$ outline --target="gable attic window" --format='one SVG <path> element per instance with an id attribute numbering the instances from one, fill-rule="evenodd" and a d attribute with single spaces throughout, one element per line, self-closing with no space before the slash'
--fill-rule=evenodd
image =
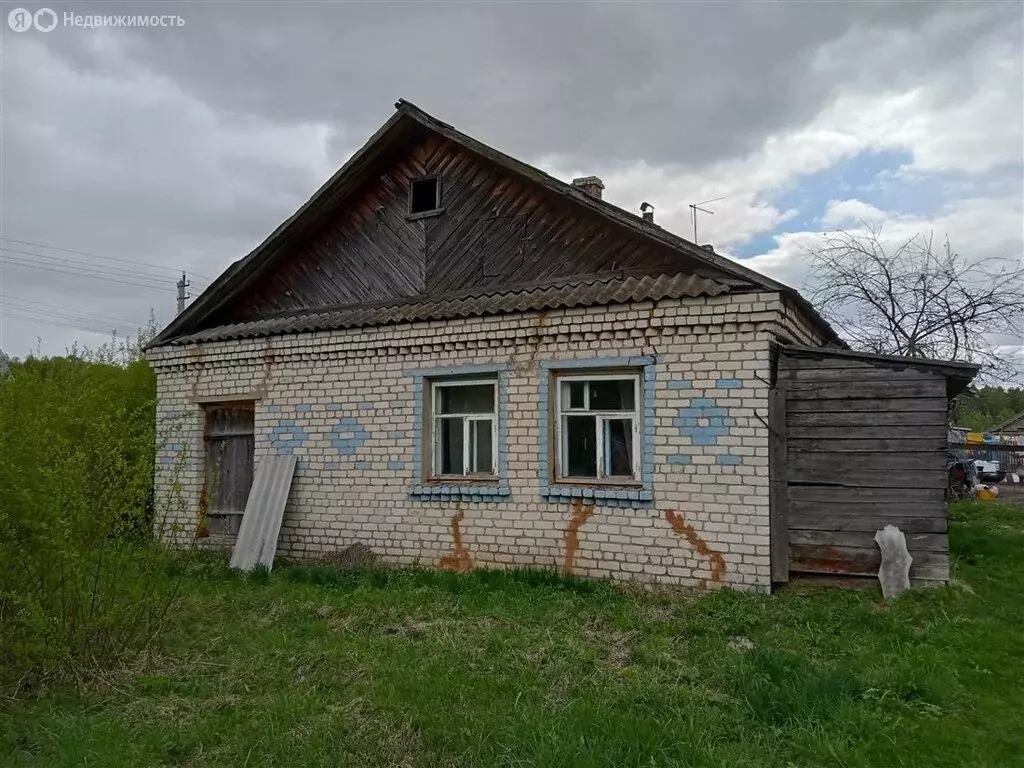
<path id="1" fill-rule="evenodd" d="M 440 208 L 441 199 L 440 178 L 435 176 L 412 179 L 409 186 L 409 215 L 421 215 L 436 214 L 444 211 Z"/>
<path id="2" fill-rule="evenodd" d="M 205 406 L 204 446 L 205 450 L 205 480 L 204 491 L 208 529 L 211 534 L 237 534 L 253 481 L 254 455 L 254 403 L 233 403 L 229 405 L 213 404 Z"/>
<path id="3" fill-rule="evenodd" d="M 557 481 L 601 481 L 614 484 L 631 484 L 639 481 L 641 420 L 640 409 L 640 372 L 625 371 L 620 373 L 577 375 L 556 374 L 557 393 L 555 422 Z"/>

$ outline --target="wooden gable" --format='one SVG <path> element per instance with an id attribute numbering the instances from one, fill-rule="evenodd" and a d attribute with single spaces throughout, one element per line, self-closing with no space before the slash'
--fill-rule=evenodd
<path id="1" fill-rule="evenodd" d="M 795 291 L 741 265 L 698 246 L 473 139 L 401 100 L 394 115 L 297 211 L 252 252 L 232 265 L 150 344 L 158 346 L 211 329 L 225 329 L 215 337 L 294 330 L 297 325 L 278 321 L 343 309 L 348 310 L 512 295 L 538 287 L 549 289 L 605 280 L 604 292 L 609 298 L 623 291 L 641 301 L 627 285 L 671 286 L 664 295 L 712 295 L 729 290 L 769 290 L 789 295 L 825 335 L 838 341 L 833 331 Z M 433 176 L 440 180 L 440 210 L 410 213 L 410 182 Z M 314 327 L 331 327 L 329 318 Z M 484 311 L 498 311 L 492 303 Z"/>
<path id="2" fill-rule="evenodd" d="M 721 271 L 632 233 L 512 172 L 443 137 L 421 130 L 412 142 L 380 159 L 374 174 L 332 214 L 279 255 L 276 266 L 251 284 L 243 298 L 217 317 L 219 323 L 239 322 L 274 314 L 411 297 L 458 293 L 478 289 L 495 291 L 572 276 L 618 272 L 637 274 L 672 274 L 687 271 L 725 279 Z M 440 212 L 435 215 L 409 214 L 410 182 L 421 177 L 436 177 L 440 185 Z"/>

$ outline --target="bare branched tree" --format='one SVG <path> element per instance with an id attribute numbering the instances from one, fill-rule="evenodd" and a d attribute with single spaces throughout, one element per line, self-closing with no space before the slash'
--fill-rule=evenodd
<path id="1" fill-rule="evenodd" d="M 971 260 L 954 251 L 948 241 L 936 250 L 931 236 L 918 235 L 893 245 L 883 241 L 880 229 L 866 225 L 863 231 L 824 232 L 820 242 L 807 250 L 811 256 L 810 295 L 816 306 L 853 347 L 871 352 L 974 362 L 982 365 L 989 376 L 1004 379 L 1020 372 L 1020 348 L 1024 334 L 1024 268 L 1019 257 Z M 998 338 L 1017 340 L 1015 345 L 997 345 Z"/>

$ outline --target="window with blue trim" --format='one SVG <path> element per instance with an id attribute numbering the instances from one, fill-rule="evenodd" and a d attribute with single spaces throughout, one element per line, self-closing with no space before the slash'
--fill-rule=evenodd
<path id="1" fill-rule="evenodd" d="M 496 379 L 442 379 L 431 381 L 429 410 L 430 436 L 430 454 L 428 461 L 431 478 L 443 480 L 456 478 L 483 479 L 494 478 L 496 474 L 498 426 L 497 395 L 498 383 Z"/>
<path id="2" fill-rule="evenodd" d="M 612 483 L 635 484 L 640 477 L 641 393 L 641 372 L 619 372 L 600 374 L 581 374 L 575 373 L 555 373 L 556 393 L 555 454 L 556 480 L 560 482 L 589 481 L 597 480 Z"/>
<path id="3" fill-rule="evenodd" d="M 413 378 L 415 399 L 413 460 L 414 476 L 409 496 L 423 500 L 493 501 L 510 498 L 508 471 L 508 404 L 509 376 L 507 363 L 497 363 L 407 370 L 406 375 Z"/>
<path id="4" fill-rule="evenodd" d="M 649 507 L 654 503 L 653 482 L 656 359 L 653 355 L 544 361 L 538 363 L 540 371 L 540 495 L 543 500 L 582 499 L 608 506 L 627 507 Z M 577 422 L 577 435 L 566 440 L 559 425 L 564 416 L 590 417 L 589 421 Z M 569 467 L 564 452 L 571 449 L 574 439 L 584 447 L 574 451 L 573 467 Z M 585 389 L 578 382 L 593 382 Z M 626 466 L 631 470 L 629 475 L 623 474 Z M 584 466 L 577 470 L 576 459 Z M 567 468 L 568 474 L 560 468 L 560 463 Z"/>

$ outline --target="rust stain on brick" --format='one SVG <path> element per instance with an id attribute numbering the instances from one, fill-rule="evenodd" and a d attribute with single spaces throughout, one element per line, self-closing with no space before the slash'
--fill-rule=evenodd
<path id="1" fill-rule="evenodd" d="M 716 584 L 723 584 L 726 570 L 725 560 L 721 553 L 710 548 L 706 541 L 699 536 L 695 528 L 685 522 L 680 514 L 671 509 L 665 511 L 665 517 L 675 533 L 684 536 L 694 550 L 700 555 L 708 559 L 711 576 L 709 582 Z"/>
<path id="2" fill-rule="evenodd" d="M 594 503 L 587 504 L 581 499 L 576 499 L 571 504 L 572 515 L 564 534 L 565 548 L 565 558 L 563 568 L 563 574 L 571 575 L 579 542 L 579 529 L 592 514 L 594 510 Z"/>
<path id="3" fill-rule="evenodd" d="M 451 530 L 453 541 L 453 554 L 443 556 L 440 561 L 440 568 L 460 573 L 464 573 L 472 569 L 472 564 L 469 554 L 462 542 L 460 523 L 464 517 L 464 513 L 461 507 L 461 502 L 457 502 L 456 510 L 451 519 Z"/>

